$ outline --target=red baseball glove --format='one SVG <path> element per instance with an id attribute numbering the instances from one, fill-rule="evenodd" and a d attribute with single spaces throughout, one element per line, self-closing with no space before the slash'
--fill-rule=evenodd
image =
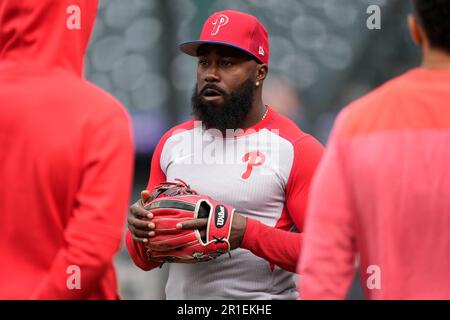
<path id="1" fill-rule="evenodd" d="M 218 202 L 204 195 L 200 195 L 181 180 L 175 179 L 179 182 L 165 182 L 156 187 L 152 195 L 152 200 L 144 204 L 144 208 L 152 212 L 155 217 L 151 220 L 155 225 L 155 236 L 150 238 L 147 247 L 147 255 L 150 260 L 162 263 L 168 262 L 189 263 L 208 261 L 230 251 L 229 239 L 235 208 Z M 199 230 L 182 230 L 175 228 L 178 223 L 201 218 L 208 218 L 206 236 L 202 237 Z"/>

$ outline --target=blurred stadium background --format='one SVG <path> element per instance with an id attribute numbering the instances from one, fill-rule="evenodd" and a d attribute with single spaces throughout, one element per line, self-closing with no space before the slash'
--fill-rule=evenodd
<path id="1" fill-rule="evenodd" d="M 256 15 L 268 30 L 271 44 L 271 60 L 269 68 L 269 77 L 265 85 L 265 102 L 278 109 L 298 123 L 303 130 L 312 134 L 325 144 L 336 114 L 342 107 L 389 79 L 418 64 L 420 60 L 419 52 L 411 43 L 407 29 L 406 16 L 411 11 L 409 1 L 399 0 L 190 0 L 100 0 L 100 8 L 94 35 L 91 41 L 86 68 L 87 78 L 111 93 L 122 102 L 132 115 L 136 147 L 136 170 L 132 200 L 136 200 L 146 185 L 152 153 L 158 140 L 169 127 L 190 118 L 190 96 L 195 83 L 196 60 L 179 52 L 177 48 L 178 43 L 198 37 L 204 21 L 211 13 L 226 9 L 235 9 Z M 134 267 L 124 247 L 116 259 L 122 297 L 126 299 L 164 299 L 165 268 L 148 272 L 144 272 Z M 369 15 L 366 11 L 369 5 L 378 5 L 381 9 L 382 30 L 370 30 L 365 26 Z M 357 278 L 349 295 L 350 300 L 363 298 Z"/>

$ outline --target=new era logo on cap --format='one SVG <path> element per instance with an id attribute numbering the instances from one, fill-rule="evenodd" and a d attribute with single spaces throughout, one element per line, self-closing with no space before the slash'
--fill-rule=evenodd
<path id="1" fill-rule="evenodd" d="M 261 45 L 259 48 L 259 54 L 262 56 L 264 56 L 265 52 L 264 54 L 264 50 Z"/>
<path id="2" fill-rule="evenodd" d="M 237 11 L 229 10 L 215 13 L 208 18 L 204 25 L 199 39 L 180 44 L 180 49 L 185 53 L 193 56 L 197 56 L 197 49 L 203 44 L 207 43 L 225 45 L 239 49 L 254 57 L 262 63 L 268 64 L 270 55 L 268 35 L 267 31 L 261 23 L 252 15 Z"/>

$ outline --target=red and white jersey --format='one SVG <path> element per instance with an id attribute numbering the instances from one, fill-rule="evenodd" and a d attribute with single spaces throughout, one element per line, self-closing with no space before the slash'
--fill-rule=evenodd
<path id="1" fill-rule="evenodd" d="M 203 128 L 200 122 L 192 120 L 174 128 L 163 136 L 154 154 L 148 189 L 151 190 L 162 181 L 180 179 L 188 183 L 194 190 L 235 207 L 237 211 L 249 218 L 241 248 L 231 251 L 231 257 L 224 255 L 213 261 L 191 265 L 171 263 L 166 291 L 167 299 L 296 299 L 297 295 L 293 274 L 285 270 L 295 271 L 301 243 L 301 236 L 297 231 L 302 231 L 306 201 L 311 178 L 324 149 L 313 137 L 303 132 L 292 122 L 269 108 L 266 118 L 253 127 L 238 134 L 225 137 Z M 152 266 L 145 262 L 141 251 L 128 235 L 128 249 L 137 265 L 148 271 Z"/>

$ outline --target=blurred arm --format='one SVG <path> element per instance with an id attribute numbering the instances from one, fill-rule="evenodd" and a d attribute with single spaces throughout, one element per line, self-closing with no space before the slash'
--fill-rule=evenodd
<path id="1" fill-rule="evenodd" d="M 338 118 L 337 124 L 330 138 L 330 142 L 323 159 L 318 169 L 312 185 L 311 193 L 305 228 L 303 250 L 299 263 L 299 272 L 300 276 L 299 289 L 301 299 L 344 299 L 353 279 L 354 271 L 355 242 L 349 189 L 344 170 L 344 164 L 339 133 L 343 115 Z"/>

